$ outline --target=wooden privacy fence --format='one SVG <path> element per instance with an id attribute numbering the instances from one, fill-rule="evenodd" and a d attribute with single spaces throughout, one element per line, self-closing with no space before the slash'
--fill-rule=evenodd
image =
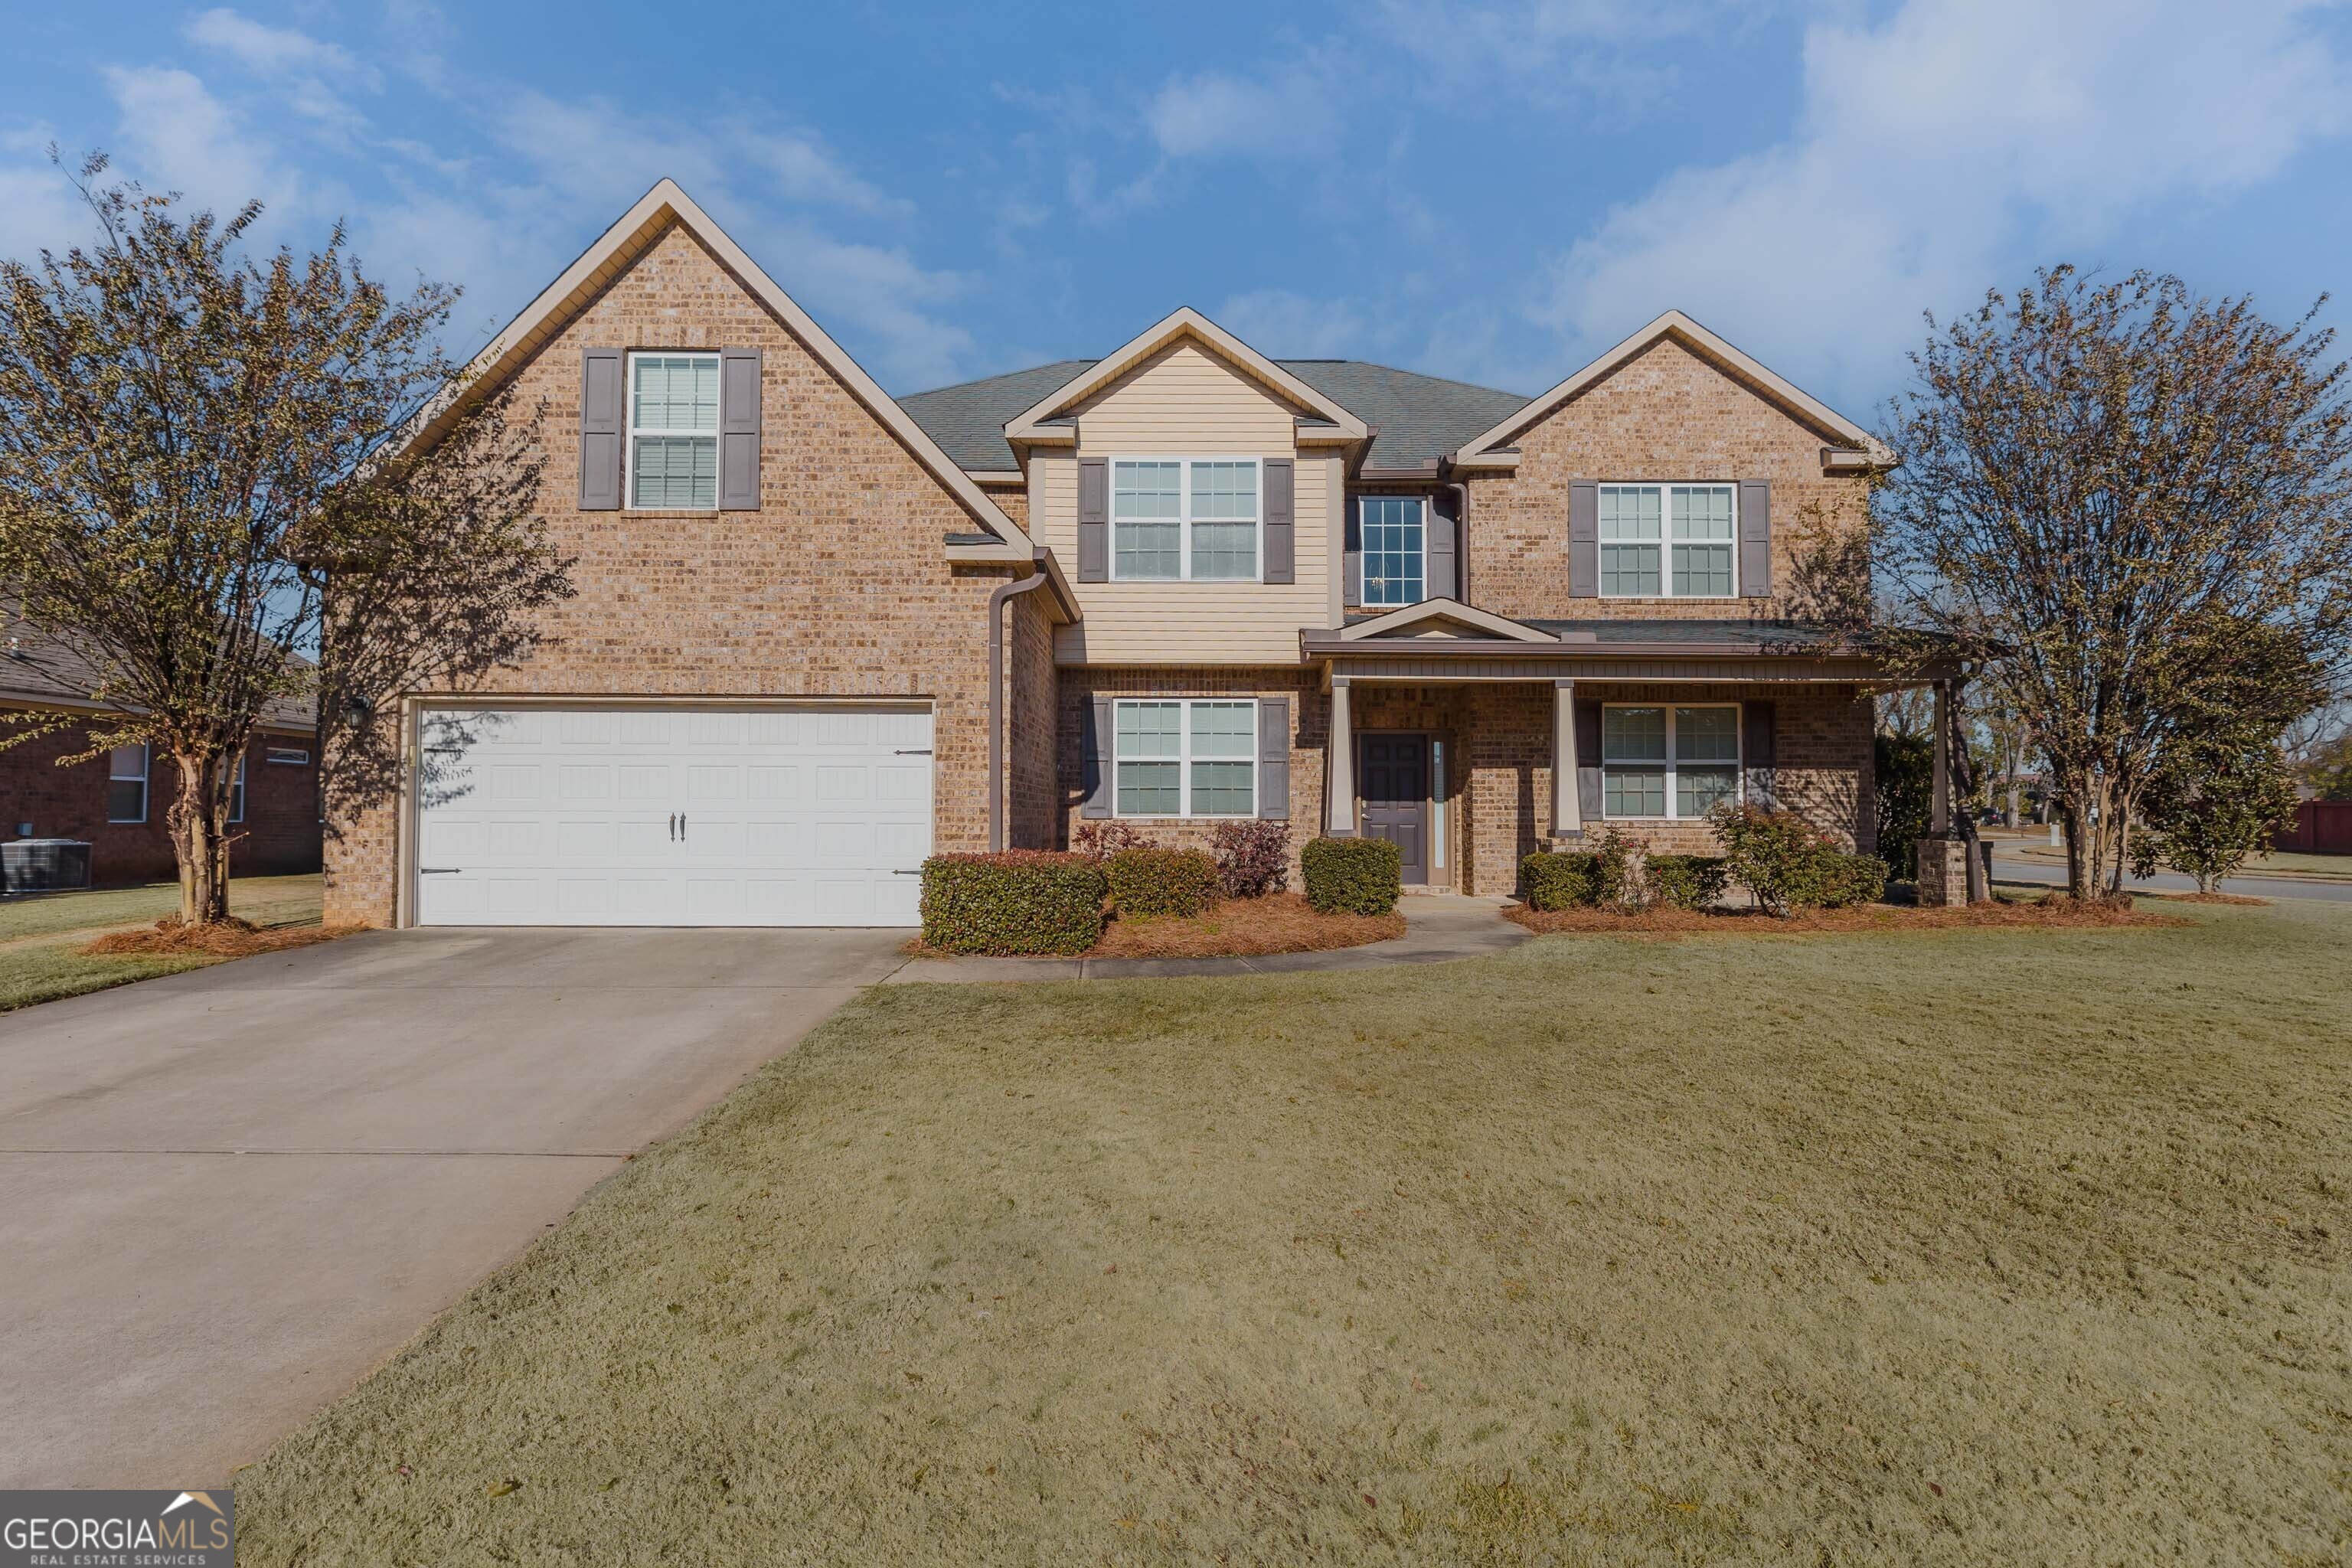
<path id="1" fill-rule="evenodd" d="M 2272 848 L 2302 852 L 2352 854 L 2352 801 L 2310 801 L 2302 802 L 2294 828 L 2273 836 Z"/>

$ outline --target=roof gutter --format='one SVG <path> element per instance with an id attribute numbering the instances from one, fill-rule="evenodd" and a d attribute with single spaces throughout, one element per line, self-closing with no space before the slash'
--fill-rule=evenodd
<path id="1" fill-rule="evenodd" d="M 1051 584 L 1046 552 L 1039 550 L 1034 557 L 1029 574 L 1001 584 L 992 591 L 988 604 L 988 639 L 990 680 L 988 822 L 988 847 L 992 853 L 1005 848 L 1004 772 L 1003 767 L 1007 697 L 1004 679 L 1004 605 L 1013 598 Z"/>

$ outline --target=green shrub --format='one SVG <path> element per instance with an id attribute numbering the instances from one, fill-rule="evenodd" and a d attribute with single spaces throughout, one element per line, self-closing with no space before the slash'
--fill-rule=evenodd
<path id="1" fill-rule="evenodd" d="M 1710 908 L 1721 899 L 1729 879 L 1727 860 L 1722 857 L 1686 855 L 1653 855 L 1644 862 L 1643 875 L 1651 904 L 1669 909 L 1688 910 Z"/>
<path id="2" fill-rule="evenodd" d="M 1401 855 L 1394 843 L 1376 838 L 1318 837 L 1309 841 L 1302 849 L 1301 863 L 1306 896 L 1318 911 L 1381 915 L 1392 911 L 1401 893 Z"/>
<path id="3" fill-rule="evenodd" d="M 1103 862 L 1112 908 L 1118 915 L 1131 917 L 1165 916 L 1192 917 L 1203 912 L 1218 897 L 1220 883 L 1219 868 L 1211 855 L 1199 849 L 1151 847 L 1121 849 Z"/>
<path id="4" fill-rule="evenodd" d="M 1886 863 L 1874 857 L 1847 855 L 1799 816 L 1754 805 L 1725 802 L 1709 813 L 1709 819 L 1725 846 L 1727 876 L 1747 889 L 1767 913 L 1782 917 L 1798 909 L 1833 907 L 1873 901 L 1882 897 L 1888 872 Z"/>
<path id="5" fill-rule="evenodd" d="M 953 952 L 1003 955 L 1074 954 L 1094 947 L 1101 937 L 1106 879 L 1102 868 L 1083 856 L 1034 851 L 1012 851 L 994 854 L 950 854 L 930 857 L 922 867 L 921 918 L 923 940 L 929 945 Z"/>
<path id="6" fill-rule="evenodd" d="M 1554 911 L 1601 903 L 1597 857 L 1589 852 L 1553 851 L 1532 853 L 1523 858 L 1519 869 L 1520 892 L 1530 910 Z"/>
<path id="7" fill-rule="evenodd" d="M 1646 840 L 1629 835 L 1612 823 L 1591 837 L 1590 850 L 1539 852 L 1523 858 L 1520 869 L 1521 889 L 1530 910 L 1545 910 L 1606 906 L 1624 910 L 1639 909 L 1644 900 L 1638 864 L 1646 848 Z"/>

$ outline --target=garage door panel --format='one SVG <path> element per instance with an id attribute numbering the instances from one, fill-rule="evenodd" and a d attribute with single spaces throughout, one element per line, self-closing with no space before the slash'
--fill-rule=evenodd
<path id="1" fill-rule="evenodd" d="M 670 710 L 667 711 L 524 710 L 424 715 L 429 770 L 419 784 L 417 910 L 425 923 L 595 924 L 913 924 L 919 917 L 919 879 L 893 874 L 919 867 L 931 845 L 931 715 L 917 710 Z"/>

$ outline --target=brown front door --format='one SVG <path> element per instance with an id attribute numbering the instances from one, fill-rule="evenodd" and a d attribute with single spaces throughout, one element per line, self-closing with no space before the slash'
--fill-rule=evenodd
<path id="1" fill-rule="evenodd" d="M 1425 885 L 1429 879 L 1429 746 L 1426 735 L 1367 733 L 1361 737 L 1359 773 L 1360 832 L 1364 837 L 1384 838 L 1397 845 L 1401 858 L 1401 880 L 1406 885 Z"/>

